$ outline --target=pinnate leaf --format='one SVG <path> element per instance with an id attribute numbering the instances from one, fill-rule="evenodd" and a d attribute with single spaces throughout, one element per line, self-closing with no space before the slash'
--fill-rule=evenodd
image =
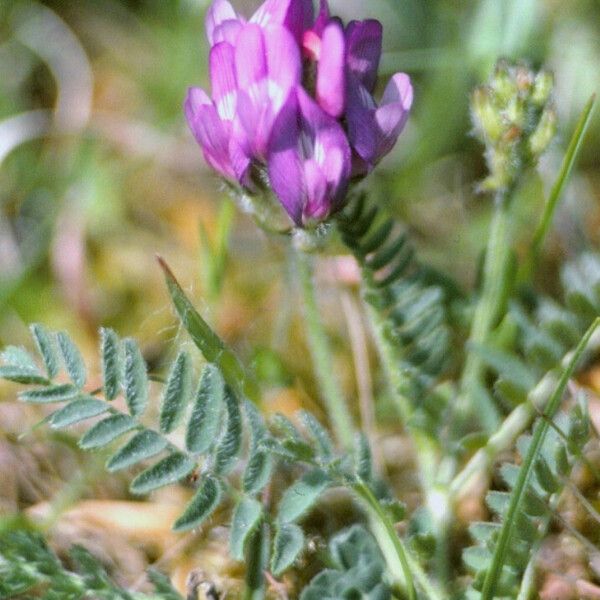
<path id="1" fill-rule="evenodd" d="M 330 484 L 330 480 L 326 473 L 318 469 L 316 469 L 307 473 L 286 490 L 279 504 L 278 519 L 281 523 L 290 523 L 297 520 L 307 512 L 315 504 L 319 497 Z"/>
<path id="2" fill-rule="evenodd" d="M 238 401 L 229 387 L 225 387 L 225 400 L 227 416 L 225 427 L 216 448 L 214 460 L 214 469 L 217 474 L 222 475 L 227 474 L 233 467 L 242 445 L 242 418 Z"/>
<path id="3" fill-rule="evenodd" d="M 49 382 L 46 377 L 42 374 L 31 355 L 23 348 L 13 346 L 9 346 L 0 353 L 0 361 L 4 364 L 0 366 L 0 378 L 2 378 L 16 383 L 27 384 L 48 384 Z"/>
<path id="4" fill-rule="evenodd" d="M 89 450 L 102 447 L 110 443 L 129 431 L 136 427 L 136 423 L 130 416 L 122 414 L 117 414 L 108 417 L 97 423 L 89 430 L 85 434 L 79 441 L 78 445 L 85 450 Z"/>
<path id="5" fill-rule="evenodd" d="M 300 416 L 302 423 L 318 447 L 319 453 L 323 459 L 327 460 L 331 458 L 333 454 L 333 442 L 327 431 L 315 417 L 309 411 L 301 411 Z"/>
<path id="6" fill-rule="evenodd" d="M 72 399 L 79 393 L 79 390 L 71 384 L 60 384 L 27 391 L 18 393 L 19 399 L 24 402 L 41 404 L 59 402 Z"/>
<path id="7" fill-rule="evenodd" d="M 48 377 L 52 379 L 57 376 L 59 369 L 59 359 L 56 348 L 54 337 L 45 327 L 40 324 L 32 324 L 30 328 L 32 335 L 39 353 L 44 363 Z"/>
<path id="8" fill-rule="evenodd" d="M 106 399 L 110 401 L 115 399 L 119 393 L 120 389 L 121 376 L 120 357 L 120 343 L 117 335 L 112 329 L 101 328 L 101 345 L 102 371 L 104 392 Z"/>
<path id="9" fill-rule="evenodd" d="M 273 458 L 267 451 L 259 449 L 252 449 L 250 457 L 245 468 L 243 478 L 243 488 L 246 493 L 251 494 L 255 494 L 259 492 L 266 486 L 270 479 L 273 467 Z"/>
<path id="10" fill-rule="evenodd" d="M 86 368 L 81 353 L 69 335 L 65 332 L 59 332 L 57 335 L 58 344 L 67 373 L 74 384 L 81 389 L 85 384 L 87 376 Z"/>

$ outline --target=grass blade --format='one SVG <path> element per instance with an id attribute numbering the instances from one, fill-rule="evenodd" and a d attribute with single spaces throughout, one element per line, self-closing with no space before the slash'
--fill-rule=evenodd
<path id="1" fill-rule="evenodd" d="M 555 212 L 576 160 L 591 118 L 596 98 L 594 93 L 587 103 L 580 117 L 564 158 L 558 177 L 553 186 L 544 208 L 542 218 L 535 231 L 528 259 L 524 264 L 524 268 L 519 281 L 527 281 L 532 274 L 544 241 L 550 229 Z"/>

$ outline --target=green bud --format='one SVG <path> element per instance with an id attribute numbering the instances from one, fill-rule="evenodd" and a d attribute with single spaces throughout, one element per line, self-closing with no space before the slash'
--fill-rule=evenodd
<path id="1" fill-rule="evenodd" d="M 525 125 L 526 115 L 526 107 L 524 102 L 515 94 L 507 103 L 504 112 L 505 122 L 510 124 L 511 128 L 516 127 L 520 129 L 523 129 Z"/>
<path id="2" fill-rule="evenodd" d="M 511 75 L 509 65 L 506 61 L 502 60 L 497 63 L 494 74 L 490 82 L 490 86 L 493 91 L 497 101 L 501 104 L 508 102 L 511 98 L 515 96 L 517 92 L 517 88 L 514 79 Z"/>
<path id="3" fill-rule="evenodd" d="M 521 64 L 516 67 L 515 74 L 515 82 L 518 90 L 521 96 L 526 97 L 530 94 L 534 84 L 534 75 L 532 71 L 525 65 Z"/>
<path id="4" fill-rule="evenodd" d="M 489 88 L 483 86 L 475 89 L 473 95 L 471 104 L 473 116 L 473 121 L 476 129 L 483 139 L 488 139 L 494 141 L 500 139 L 503 131 L 503 125 L 501 115 L 494 105 L 491 93 Z"/>
<path id="5" fill-rule="evenodd" d="M 544 71 L 536 73 L 523 63 L 512 65 L 503 60 L 498 63 L 488 85 L 477 88 L 473 93 L 471 102 L 472 116 L 476 132 L 486 147 L 485 155 L 490 173 L 479 189 L 498 192 L 514 185 L 523 170 L 536 164 L 540 156 L 548 146 L 556 130 L 556 114 L 548 105 L 552 90 L 553 82 L 552 75 Z"/>
<path id="6" fill-rule="evenodd" d="M 535 162 L 541 156 L 548 147 L 556 132 L 557 126 L 557 116 L 555 110 L 552 108 L 547 108 L 543 113 L 538 125 L 538 126 L 529 139 L 529 149 Z"/>
<path id="7" fill-rule="evenodd" d="M 552 74 L 546 71 L 540 71 L 536 76 L 535 83 L 531 99 L 534 104 L 542 109 L 547 104 L 551 96 L 554 84 L 554 78 Z"/>

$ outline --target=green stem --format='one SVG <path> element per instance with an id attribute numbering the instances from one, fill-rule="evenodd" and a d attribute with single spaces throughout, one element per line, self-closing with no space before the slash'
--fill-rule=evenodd
<path id="1" fill-rule="evenodd" d="M 529 281 L 535 270 L 543 244 L 551 227 L 554 215 L 574 165 L 591 119 L 596 98 L 595 93 L 589 100 L 583 110 L 566 152 L 558 177 L 553 186 L 545 205 L 542 217 L 535 231 L 529 253 L 519 274 L 519 282 L 524 283 Z"/>
<path id="2" fill-rule="evenodd" d="M 490 229 L 484 264 L 482 290 L 473 318 L 469 340 L 469 344 L 482 345 L 486 343 L 493 328 L 501 315 L 501 311 L 506 298 L 508 267 L 510 252 L 510 200 L 511 190 L 498 195 Z M 456 409 L 455 418 L 461 430 L 474 409 L 478 410 L 481 423 L 487 431 L 493 431 L 498 427 L 500 420 L 497 408 L 491 402 L 486 401 L 487 395 L 477 394 L 485 372 L 485 365 L 478 353 L 470 352 L 467 357 L 461 381 L 459 399 Z"/>
<path id="3" fill-rule="evenodd" d="M 354 435 L 354 428 L 348 407 L 336 377 L 329 343 L 321 320 L 314 287 L 312 263 L 310 256 L 301 252 L 297 252 L 297 264 L 304 304 L 304 314 L 307 338 L 313 365 L 330 421 L 339 443 L 347 449 L 352 447 Z"/>
<path id="4" fill-rule="evenodd" d="M 380 504 L 367 485 L 362 482 L 358 482 L 353 485 L 354 490 L 364 503 L 368 513 L 372 532 L 377 541 L 395 584 L 406 590 L 409 600 L 417 600 L 416 592 L 411 568 L 405 547 L 398 535 L 391 520 L 385 510 Z"/>
<path id="5" fill-rule="evenodd" d="M 367 305 L 368 312 L 381 360 L 392 392 L 392 396 L 403 423 L 408 429 L 415 447 L 415 458 L 427 507 L 433 520 L 433 526 L 436 533 L 436 571 L 440 582 L 446 582 L 450 569 L 449 564 L 448 537 L 451 514 L 446 485 L 441 484 L 437 479 L 440 452 L 437 441 L 417 427 L 412 426 L 414 410 L 404 391 L 410 383 L 398 367 L 398 361 L 395 348 L 390 344 L 385 335 L 385 321 L 375 309 Z"/>

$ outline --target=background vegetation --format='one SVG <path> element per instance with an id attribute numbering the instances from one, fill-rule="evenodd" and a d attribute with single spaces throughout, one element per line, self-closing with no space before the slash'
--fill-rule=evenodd
<path id="1" fill-rule="evenodd" d="M 322 416 L 301 328 L 294 273 L 283 246 L 261 233 L 251 220 L 234 210 L 206 166 L 184 123 L 181 107 L 187 86 L 207 83 L 203 15 L 206 3 L 200 0 L 56 0 L 43 3 L 0 0 L 0 344 L 29 344 L 27 324 L 35 320 L 71 332 L 91 365 L 96 359 L 98 326 L 105 325 L 137 338 L 153 371 L 173 358 L 172 341 L 179 335 L 154 254 L 166 257 L 211 325 L 255 368 L 270 392 L 264 411 L 291 414 L 303 406 Z M 407 225 L 422 256 L 469 288 L 474 285 L 489 220 L 490 201 L 474 192 L 485 171 L 479 144 L 470 136 L 469 92 L 487 77 L 498 56 L 524 59 L 555 72 L 559 134 L 538 175 L 533 175 L 518 199 L 517 247 L 527 247 L 548 186 L 553 182 L 574 125 L 589 96 L 600 89 L 600 4 L 593 0 L 331 0 L 336 12 L 347 18 L 378 17 L 385 25 L 384 75 L 403 69 L 412 76 L 416 90 L 415 109 L 397 148 L 368 183 L 369 192 Z M 16 404 L 14 386 L 0 385 L 0 530 L 24 527 L 32 521 L 46 530 L 58 551 L 81 542 L 104 562 L 122 585 L 144 587 L 140 575 L 149 563 L 168 571 L 181 591 L 188 573 L 200 566 L 210 579 L 236 578 L 238 566 L 226 560 L 223 530 L 177 536 L 169 528 L 185 500 L 185 492 L 169 489 L 142 503 L 130 499 L 126 480 L 104 474 L 101 456 L 77 453 L 71 436 L 32 429 L 44 412 Z M 389 421 L 389 404 L 358 308 L 356 271 L 341 251 L 319 259 L 322 310 L 336 348 L 336 366 L 349 396 L 375 408 L 378 459 L 410 507 L 416 501 L 408 445 Z M 558 292 L 557 265 L 600 242 L 600 111 L 595 112 L 576 170 L 561 206 L 537 276 L 540 288 L 551 294 Z M 585 376 L 590 386 L 600 385 L 600 374 L 593 369 Z M 482 507 L 464 505 L 464 520 L 471 519 Z M 568 568 L 579 569 L 577 556 L 568 558 Z M 254 3 L 237 3 L 249 13 Z M 326 522 L 330 532 L 339 524 Z"/>

